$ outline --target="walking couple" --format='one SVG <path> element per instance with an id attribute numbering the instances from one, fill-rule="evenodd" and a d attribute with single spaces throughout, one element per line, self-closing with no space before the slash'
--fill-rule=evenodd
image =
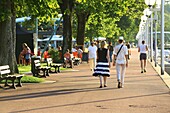
<path id="1" fill-rule="evenodd" d="M 92 70 L 94 69 L 93 77 L 94 76 L 99 77 L 100 83 L 100 87 L 98 88 L 107 87 L 107 82 L 106 84 L 107 78 L 108 77 L 110 77 L 110 69 L 111 65 L 109 51 L 107 47 L 106 46 L 106 41 L 102 41 L 100 45 L 100 48 L 98 48 L 92 43 L 90 47 L 88 48 L 89 52 L 89 62 Z M 119 37 L 119 41 L 118 39 L 119 44 L 114 48 L 113 57 L 113 66 L 117 66 L 116 67 L 117 74 L 118 88 L 122 88 L 124 83 L 124 77 L 126 68 L 128 65 L 128 51 L 127 47 L 123 44 L 123 37 Z M 95 67 L 96 58 L 97 60 L 97 64 Z M 103 78 L 104 84 L 103 86 L 102 80 Z M 94 65 L 91 65 L 92 64 Z"/>

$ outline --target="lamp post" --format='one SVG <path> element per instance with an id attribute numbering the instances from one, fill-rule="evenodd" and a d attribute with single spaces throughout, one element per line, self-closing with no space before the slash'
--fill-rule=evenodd
<path id="1" fill-rule="evenodd" d="M 156 11 L 154 16 L 155 28 L 155 42 L 154 40 L 155 44 L 154 42 L 155 52 L 155 67 L 157 67 L 157 11 Z"/>
<path id="2" fill-rule="evenodd" d="M 146 8 L 143 12 L 146 17 L 146 37 L 147 41 L 146 41 L 149 49 L 148 52 L 148 59 L 152 58 L 151 57 L 151 37 L 150 39 L 151 34 L 149 37 L 150 30 L 149 32 L 149 26 L 150 28 L 149 24 L 151 19 L 149 18 L 152 13 L 149 8 Z"/>
<path id="3" fill-rule="evenodd" d="M 153 55 L 153 16 L 151 13 L 151 23 L 150 36 L 151 37 L 150 40 L 150 50 L 151 48 L 150 53 L 150 60 L 152 63 Z M 145 4 L 148 5 L 150 10 L 151 10 L 153 5 L 155 4 L 155 0 L 145 0 Z"/>
<path id="4" fill-rule="evenodd" d="M 165 0 L 161 0 L 161 75 L 164 75 L 164 68 L 165 70 L 164 63 L 164 8 Z"/>
<path id="5" fill-rule="evenodd" d="M 147 25 L 147 18 L 144 14 L 142 17 L 141 15 L 141 21 L 142 25 L 141 30 L 142 28 L 142 36 L 143 36 L 142 40 L 146 40 L 144 41 L 147 42 L 147 35 L 146 31 L 147 27 L 146 29 Z"/>
<path id="6" fill-rule="evenodd" d="M 157 11 L 160 11 L 161 0 L 156 0 L 156 8 L 153 9 L 154 13 L 154 17 L 155 27 L 155 67 L 157 67 L 157 52 L 158 54 L 157 45 L 157 24 L 158 18 Z"/>

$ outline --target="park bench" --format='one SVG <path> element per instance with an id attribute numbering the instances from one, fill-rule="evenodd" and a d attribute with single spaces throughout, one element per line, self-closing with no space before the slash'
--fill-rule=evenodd
<path id="1" fill-rule="evenodd" d="M 35 69 L 33 74 L 35 77 L 35 75 L 39 76 L 43 76 L 44 77 L 49 76 L 49 72 L 50 68 L 49 66 L 42 67 L 40 61 L 41 60 L 34 60 L 34 67 Z M 40 74 L 41 70 L 43 73 L 43 75 Z"/>
<path id="2" fill-rule="evenodd" d="M 50 72 L 53 73 L 53 70 L 52 72 L 51 68 L 54 68 L 55 69 L 54 73 L 60 73 L 60 67 L 64 65 L 60 63 L 53 63 L 53 62 L 52 58 L 47 58 L 47 66 L 50 66 L 51 67 L 49 73 Z"/>
<path id="3" fill-rule="evenodd" d="M 5 66 L 0 66 L 0 82 L 3 80 L 5 80 L 5 86 L 4 84 L 5 87 L 8 86 L 11 88 L 17 89 L 15 88 L 17 87 L 22 87 L 21 78 L 25 75 L 17 75 L 19 74 L 10 75 L 11 72 L 10 69 L 9 65 L 3 65 Z M 11 86 L 8 84 L 8 80 L 11 80 L 12 81 L 12 85 Z M 16 86 L 15 84 L 15 80 L 18 80 L 18 84 Z"/>
<path id="4" fill-rule="evenodd" d="M 79 58 L 74 58 L 73 60 L 73 64 L 78 66 L 80 63 L 81 59 Z"/>

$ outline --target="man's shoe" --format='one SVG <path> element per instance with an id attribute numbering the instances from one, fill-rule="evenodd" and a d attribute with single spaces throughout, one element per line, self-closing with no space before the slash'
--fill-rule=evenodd
<path id="1" fill-rule="evenodd" d="M 146 72 L 145 68 L 144 71 L 145 72 Z"/>
<path id="2" fill-rule="evenodd" d="M 104 85 L 104 87 L 107 87 L 107 85 Z"/>
<path id="3" fill-rule="evenodd" d="M 122 83 L 121 84 L 120 88 L 123 88 L 124 87 Z"/>
<path id="4" fill-rule="evenodd" d="M 98 87 L 101 88 L 102 88 L 102 86 Z"/>
<path id="5" fill-rule="evenodd" d="M 143 71 L 140 72 L 143 73 Z"/>
<path id="6" fill-rule="evenodd" d="M 121 88 L 121 82 L 118 82 L 118 88 Z"/>

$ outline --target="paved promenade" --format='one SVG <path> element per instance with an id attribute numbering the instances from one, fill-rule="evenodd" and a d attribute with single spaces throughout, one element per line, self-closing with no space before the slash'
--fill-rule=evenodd
<path id="1" fill-rule="evenodd" d="M 126 71 L 125 82 L 124 88 L 118 89 L 117 86 L 116 74 L 115 67 L 111 66 L 111 77 L 109 77 L 107 83 L 108 87 L 99 89 L 99 78 L 93 77 L 88 64 L 84 63 L 79 66 L 75 66 L 73 70 L 62 71 L 61 73 L 57 74 L 51 74 L 51 77 L 45 78 L 51 82 L 35 84 L 23 84 L 23 87 L 15 90 L 11 89 L 5 90 L 0 88 L 0 113 L 170 113 L 170 91 L 168 87 L 162 79 L 149 62 L 147 64 L 147 73 L 140 73 L 140 69 L 139 54 L 137 53 L 137 49 L 132 49 L 132 53 L 131 58 L 129 62 L 129 66 Z M 168 77 L 166 81 L 170 80 Z"/>

